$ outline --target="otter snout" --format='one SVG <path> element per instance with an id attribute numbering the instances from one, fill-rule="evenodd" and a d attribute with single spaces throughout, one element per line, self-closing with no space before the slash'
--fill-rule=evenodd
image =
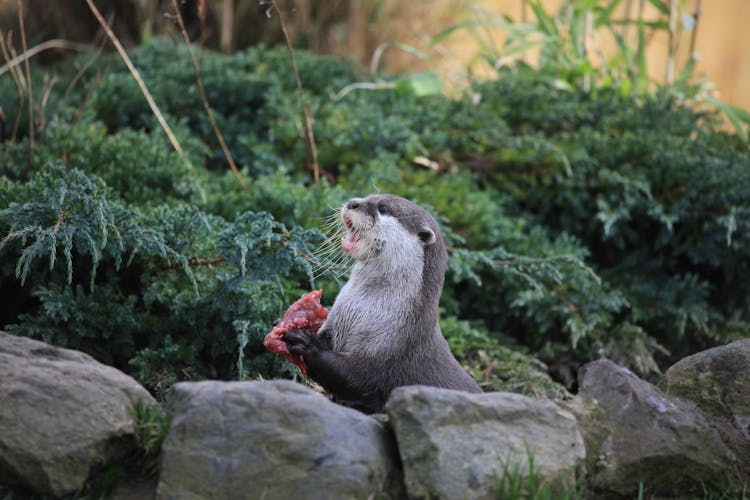
<path id="1" fill-rule="evenodd" d="M 367 249 L 367 232 L 373 227 L 373 221 L 369 214 L 362 210 L 364 199 L 360 198 L 353 198 L 342 206 L 341 216 L 346 233 L 342 238 L 342 249 L 355 259 Z"/>

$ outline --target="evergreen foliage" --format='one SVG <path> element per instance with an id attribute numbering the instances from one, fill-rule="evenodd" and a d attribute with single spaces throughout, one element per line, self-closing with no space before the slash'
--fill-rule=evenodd
<path id="1" fill-rule="evenodd" d="M 312 287 L 322 287 L 329 306 L 341 284 L 328 267 L 316 268 L 328 216 L 349 197 L 377 191 L 398 193 L 428 207 L 443 225 L 451 256 L 442 303 L 443 329 L 454 351 L 486 387 L 560 396 L 566 392 L 549 379 L 547 366 L 568 384 L 577 365 L 604 354 L 645 374 L 656 372 L 676 356 L 750 333 L 749 296 L 750 153 L 745 143 L 719 129 L 713 115 L 683 107 L 667 92 L 633 98 L 603 87 L 587 92 L 561 89 L 531 71 L 507 69 L 498 79 L 472 88 L 473 99 L 416 94 L 408 88 L 350 92 L 338 101 L 330 97 L 358 77 L 358 67 L 298 52 L 301 76 L 314 117 L 323 184 L 313 187 L 305 163 L 299 103 L 286 50 L 258 47 L 230 56 L 201 53 L 204 82 L 219 125 L 248 183 L 247 191 L 228 173 L 200 102 L 186 48 L 157 39 L 133 52 L 132 57 L 195 167 L 188 170 L 162 134 L 129 73 L 115 56 L 102 56 L 66 91 L 86 57 L 58 70 L 62 82 L 52 89 L 30 166 L 23 119 L 18 141 L 5 141 L 0 160 L 0 292 L 7 298 L 0 316 L 0 328 L 79 349 L 133 374 L 158 394 L 178 379 L 296 376 L 296 369 L 263 349 L 262 337 L 289 304 Z M 0 107 L 11 117 L 20 112 L 12 79 L 0 78 Z M 417 155 L 438 163 L 437 172 L 413 163 Z M 49 68 L 34 68 L 37 79 Z"/>

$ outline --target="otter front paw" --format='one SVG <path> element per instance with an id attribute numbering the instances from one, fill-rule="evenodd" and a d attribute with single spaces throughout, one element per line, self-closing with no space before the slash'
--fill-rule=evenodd
<path id="1" fill-rule="evenodd" d="M 288 344 L 289 352 L 295 355 L 302 356 L 309 353 L 319 351 L 319 348 L 317 340 L 317 335 L 308 329 L 296 329 L 288 332 L 283 335 L 282 340 Z"/>

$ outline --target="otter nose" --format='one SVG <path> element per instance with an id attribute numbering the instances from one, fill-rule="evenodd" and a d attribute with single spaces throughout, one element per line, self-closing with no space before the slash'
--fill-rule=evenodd
<path id="1" fill-rule="evenodd" d="M 348 202 L 347 207 L 349 210 L 353 210 L 359 207 L 360 205 L 360 203 L 359 202 L 355 200 L 352 200 Z"/>

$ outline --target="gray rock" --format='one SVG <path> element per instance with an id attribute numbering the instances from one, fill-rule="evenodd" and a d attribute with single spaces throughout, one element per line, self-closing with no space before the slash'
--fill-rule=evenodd
<path id="1" fill-rule="evenodd" d="M 498 479 L 502 477 L 504 463 L 512 472 L 517 466 L 521 476 L 527 476 L 529 459 L 527 451 L 533 456 L 535 473 L 546 479 L 573 475 L 585 456 L 584 444 L 573 415 L 550 400 L 532 398 L 512 393 L 469 394 L 451 390 L 420 386 L 410 386 L 395 389 L 386 406 L 397 440 L 403 464 L 407 492 L 411 498 L 442 498 L 449 499 L 498 498 Z"/>
<path id="2" fill-rule="evenodd" d="M 725 486 L 736 464 L 734 455 L 722 441 L 718 432 L 694 405 L 665 394 L 654 386 L 640 379 L 627 369 L 603 358 L 586 365 L 579 370 L 579 394 L 571 407 L 577 415 L 587 444 L 587 469 L 592 488 L 596 491 L 632 497 L 637 494 L 640 482 L 650 494 L 682 497 L 702 493 L 705 485 Z"/>
<path id="3" fill-rule="evenodd" d="M 334 404 L 321 395 L 297 383 L 278 380 L 259 382 L 215 382 L 179 383 L 174 386 L 169 402 L 172 412 L 172 423 L 163 450 L 157 497 L 163 499 L 222 499 L 285 498 L 324 499 L 403 498 L 403 487 L 396 448 L 392 437 L 381 423 L 357 411 Z"/>
<path id="4" fill-rule="evenodd" d="M 662 385 L 666 392 L 694 401 L 700 408 L 708 412 L 740 420 L 746 420 L 747 425 L 743 429 L 748 439 L 750 439 L 750 339 L 745 339 L 714 348 L 686 357 L 669 368 L 665 374 Z"/>
<path id="5" fill-rule="evenodd" d="M 59 496 L 75 492 L 83 487 L 92 469 L 119 460 L 135 448 L 134 422 L 130 412 L 131 408 L 140 401 L 155 403 L 149 393 L 131 378 L 113 368 L 100 364 L 88 355 L 75 351 L 56 347 L 37 341 L 0 332 L 0 458 L 0 483 L 24 487 L 38 494 Z"/>
<path id="6" fill-rule="evenodd" d="M 709 416 L 725 442 L 733 451 L 737 457 L 744 457 L 744 461 L 740 464 L 740 475 L 750 477 L 750 339 L 745 339 L 722 346 L 710 349 L 682 359 L 667 370 L 661 384 L 666 392 L 692 401 Z"/>

